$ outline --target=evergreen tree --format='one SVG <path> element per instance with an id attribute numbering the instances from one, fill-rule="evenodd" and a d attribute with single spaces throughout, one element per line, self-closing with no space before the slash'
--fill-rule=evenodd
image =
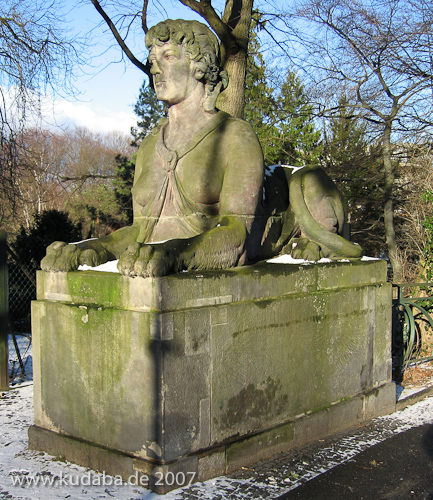
<path id="1" fill-rule="evenodd" d="M 132 192 L 131 192 L 133 184 L 135 167 L 135 156 L 130 160 L 124 156 L 118 155 L 116 158 L 117 165 L 116 170 L 116 177 L 113 181 L 114 192 L 116 200 L 119 206 L 119 210 L 123 215 L 128 225 L 133 223 L 133 213 Z"/>
<path id="2" fill-rule="evenodd" d="M 160 119 L 166 115 L 165 105 L 158 100 L 154 91 L 147 83 L 147 78 L 141 86 L 138 100 L 134 107 L 134 113 L 138 116 L 137 127 L 131 127 L 131 134 L 133 137 L 132 145 L 138 147 L 143 138 L 146 137 L 157 124 Z"/>
<path id="3" fill-rule="evenodd" d="M 44 211 L 40 214 L 36 213 L 33 217 L 33 222 L 30 228 L 26 229 L 22 226 L 14 244 L 14 248 L 21 263 L 30 268 L 38 269 L 40 265 L 40 262 L 45 255 L 46 251 L 46 247 L 55 241 L 74 242 L 82 239 L 81 226 L 80 224 L 73 223 L 66 212 L 55 210 Z"/>
<path id="4" fill-rule="evenodd" d="M 258 40 L 257 31 L 260 25 L 257 21 L 257 15 L 255 14 L 253 19 L 253 23 L 249 43 L 249 51 L 247 63 L 245 99 L 244 119 L 250 123 L 254 129 L 262 146 L 265 159 L 265 164 L 268 164 L 268 148 L 271 143 L 272 131 L 276 118 L 275 114 L 276 104 L 274 94 L 274 90 L 269 83 L 270 79 L 265 61 L 263 55 L 260 51 L 260 45 Z"/>
<path id="5" fill-rule="evenodd" d="M 309 102 L 309 98 L 301 81 L 294 72 L 288 71 L 285 80 L 280 86 L 279 90 L 275 90 L 271 84 L 271 76 L 260 48 L 257 31 L 260 26 L 260 19 L 254 16 L 249 45 L 249 55 L 247 69 L 245 103 L 245 119 L 253 126 L 262 146 L 266 165 L 281 164 L 289 164 L 297 166 L 312 165 L 317 165 L 322 152 L 321 133 L 315 126 L 312 108 Z"/>
<path id="6" fill-rule="evenodd" d="M 115 158 L 115 173 L 112 179 L 96 180 L 87 184 L 80 191 L 80 195 L 68 201 L 67 209 L 72 220 L 81 222 L 82 231 L 85 238 L 102 237 L 117 229 L 133 222 L 132 195 L 131 191 L 133 183 L 135 164 L 135 154 L 131 160 L 119 153 Z"/>
<path id="7" fill-rule="evenodd" d="M 315 127 L 313 112 L 305 87 L 295 72 L 289 70 L 278 94 L 276 115 L 278 120 L 274 128 L 273 142 L 274 146 L 272 160 L 273 164 L 286 164 L 298 166 L 318 166 L 323 149 L 321 138 L 321 132 Z"/>
<path id="8" fill-rule="evenodd" d="M 322 165 L 328 174 L 336 183 L 342 195 L 347 211 L 347 218 L 351 225 L 353 240 L 360 244 L 366 254 L 378 256 L 385 248 L 385 237 L 383 219 L 383 208 L 381 200 L 384 183 L 381 165 L 381 155 L 380 148 L 371 144 L 367 136 L 367 128 L 365 122 L 356 116 L 353 108 L 344 94 L 339 101 L 339 115 L 331 118 L 328 126 L 324 128 L 324 147 Z"/>
<path id="9" fill-rule="evenodd" d="M 324 151 L 326 167 L 330 169 L 334 175 L 343 176 L 352 175 L 353 170 L 365 170 L 371 159 L 371 155 L 369 151 L 369 141 L 367 137 L 367 127 L 366 123 L 354 115 L 354 110 L 349 103 L 346 95 L 342 95 L 338 103 L 339 115 L 330 119 L 328 127 L 324 129 L 325 145 Z"/>

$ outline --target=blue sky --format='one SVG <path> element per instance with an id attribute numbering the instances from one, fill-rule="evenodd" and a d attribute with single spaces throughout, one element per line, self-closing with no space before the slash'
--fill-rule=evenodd
<path id="1" fill-rule="evenodd" d="M 107 31 L 105 24 L 101 24 L 101 18 L 89 0 L 67 0 L 65 4 L 67 13 L 66 17 L 70 20 L 72 29 L 79 33 L 85 34 L 91 32 L 92 47 L 88 65 L 82 68 L 81 74 L 75 83 L 77 89 L 80 93 L 77 99 L 71 98 L 67 100 L 57 97 L 54 108 L 56 113 L 55 120 L 57 124 L 85 126 L 92 130 L 104 132 L 119 130 L 125 133 L 129 133 L 130 127 L 136 123 L 133 107 L 137 99 L 140 87 L 143 81 L 144 74 L 129 61 L 114 63 L 121 59 L 121 51 L 114 44 L 113 37 Z M 201 19 L 188 8 L 184 7 L 178 0 L 163 1 L 167 13 L 158 13 L 155 7 L 151 9 L 148 24 L 152 25 L 165 18 Z"/>

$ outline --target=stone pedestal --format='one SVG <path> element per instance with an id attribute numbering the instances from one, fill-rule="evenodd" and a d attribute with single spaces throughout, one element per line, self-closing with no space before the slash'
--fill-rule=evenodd
<path id="1" fill-rule="evenodd" d="M 38 449 L 94 469 L 126 478 L 138 474 L 148 477 L 152 488 L 162 493 L 185 482 L 219 476 L 294 446 L 298 446 L 395 410 L 395 388 L 391 381 L 391 287 L 386 282 L 386 262 L 380 261 L 307 265 L 263 264 L 226 271 L 185 273 L 161 278 L 128 278 L 118 274 L 94 272 L 51 273 L 39 272 L 37 299 L 32 308 L 35 400 L 35 425 L 29 430 L 30 448 Z"/>

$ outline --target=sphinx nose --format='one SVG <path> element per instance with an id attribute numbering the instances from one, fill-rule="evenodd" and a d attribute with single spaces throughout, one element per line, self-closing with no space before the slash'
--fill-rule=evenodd
<path id="1" fill-rule="evenodd" d="M 161 70 L 158 64 L 154 61 L 151 66 L 150 71 L 151 74 L 153 75 L 160 74 L 161 72 Z"/>

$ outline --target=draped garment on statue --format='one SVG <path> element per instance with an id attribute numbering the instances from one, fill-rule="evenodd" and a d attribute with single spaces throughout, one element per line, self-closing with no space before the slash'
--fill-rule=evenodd
<path id="1" fill-rule="evenodd" d="M 224 173 L 224 165 L 221 165 L 221 156 L 218 150 L 218 144 L 225 128 L 226 122 L 234 119 L 224 112 L 218 111 L 187 144 L 177 151 L 169 150 L 164 144 L 164 129 L 168 120 L 162 120 L 152 133 L 143 140 L 137 159 L 136 179 L 132 190 L 135 204 L 134 211 L 134 219 L 140 223 L 140 233 L 137 241 L 141 243 L 162 241 L 167 239 L 192 237 L 212 228 L 218 223 L 219 211 L 219 199 Z"/>

